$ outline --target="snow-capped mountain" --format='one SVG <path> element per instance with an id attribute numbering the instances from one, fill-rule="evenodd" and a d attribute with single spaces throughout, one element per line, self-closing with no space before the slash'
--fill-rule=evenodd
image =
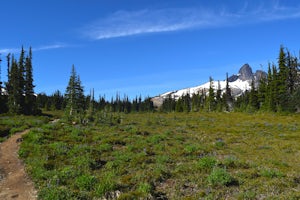
<path id="1" fill-rule="evenodd" d="M 244 64 L 240 69 L 238 73 L 238 74 L 230 76 L 228 79 L 228 83 L 231 90 L 231 93 L 233 97 L 237 97 L 239 96 L 247 90 L 250 90 L 252 81 L 253 79 L 255 82 L 255 86 L 257 87 L 258 86 L 261 79 L 262 78 L 267 76 L 266 72 L 262 71 L 263 70 L 258 70 L 254 73 L 253 74 L 252 69 L 248 64 Z M 158 96 L 152 98 L 152 100 L 155 106 L 159 106 L 162 105 L 164 99 L 169 97 L 170 96 L 173 98 L 177 99 L 184 95 L 189 94 L 191 95 L 204 92 L 204 93 L 208 94 L 208 91 L 210 86 L 210 82 L 207 82 L 207 83 L 194 87 L 177 90 L 164 93 Z M 219 87 L 222 91 L 222 94 L 226 89 L 226 80 L 221 80 L 223 81 L 213 81 L 213 87 L 216 91 Z"/>

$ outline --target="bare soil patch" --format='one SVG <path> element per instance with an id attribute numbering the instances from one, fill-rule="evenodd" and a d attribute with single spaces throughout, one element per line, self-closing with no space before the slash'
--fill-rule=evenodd
<path id="1" fill-rule="evenodd" d="M 37 199 L 37 192 L 34 187 L 33 183 L 25 173 L 24 165 L 18 157 L 18 153 L 19 147 L 21 140 L 22 135 L 27 134 L 30 130 L 26 130 L 15 134 L 8 139 L 4 142 L 0 144 L 0 199 L 5 200 L 11 199 L 24 200 L 33 200 Z"/>

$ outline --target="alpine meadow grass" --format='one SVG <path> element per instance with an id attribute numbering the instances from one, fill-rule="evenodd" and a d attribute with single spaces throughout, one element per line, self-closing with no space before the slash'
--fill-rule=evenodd
<path id="1" fill-rule="evenodd" d="M 122 120 L 117 123 L 106 123 L 105 119 L 86 125 L 75 125 L 59 122 L 34 128 L 25 136 L 21 146 L 20 155 L 25 162 L 27 170 L 39 189 L 39 198 L 44 199 L 94 199 L 98 198 L 141 199 L 245 199 L 300 199 L 300 193 L 300 161 L 299 157 L 300 149 L 300 115 L 281 115 L 270 113 L 259 113 L 253 114 L 237 113 L 133 113 L 131 114 L 116 114 Z"/>

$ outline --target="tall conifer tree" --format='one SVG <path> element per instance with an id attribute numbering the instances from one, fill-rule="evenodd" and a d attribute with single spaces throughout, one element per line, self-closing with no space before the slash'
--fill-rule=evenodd
<path id="1" fill-rule="evenodd" d="M 220 81 L 218 81 L 218 86 L 216 94 L 217 111 L 222 111 L 223 107 L 223 104 L 221 95 L 222 93 Z"/>
<path id="2" fill-rule="evenodd" d="M 81 122 L 84 112 L 84 104 L 85 104 L 84 100 L 84 96 L 83 92 L 84 92 L 83 88 L 81 85 L 81 83 L 79 75 L 77 75 L 74 65 L 73 64 L 71 74 L 68 85 L 66 89 L 65 97 L 67 102 L 66 109 L 66 115 L 69 120 L 74 120 L 78 119 Z"/>
<path id="3" fill-rule="evenodd" d="M 288 81 L 288 77 L 287 58 L 286 53 L 283 46 L 281 46 L 280 49 L 278 61 L 278 65 L 279 69 L 277 80 L 278 92 L 278 103 L 277 110 L 280 111 L 285 110 L 285 108 L 288 102 L 288 84 L 287 86 Z"/>
<path id="4" fill-rule="evenodd" d="M 253 77 L 251 84 L 251 90 L 249 96 L 250 94 L 249 99 L 249 104 L 251 111 L 255 111 L 258 110 L 259 106 L 258 98 L 258 94 L 255 86 L 255 81 Z"/>
<path id="5" fill-rule="evenodd" d="M 228 73 L 226 73 L 226 86 L 225 93 L 223 93 L 222 100 L 223 98 L 223 103 L 226 111 L 231 111 L 233 107 L 233 99 L 231 93 L 231 88 L 229 86 L 229 82 Z"/>
<path id="6" fill-rule="evenodd" d="M 29 50 L 29 54 L 25 59 L 25 83 L 24 87 L 25 101 L 24 113 L 27 114 L 36 114 L 37 110 L 36 99 L 34 94 L 34 90 L 33 79 L 32 59 L 32 51 L 31 46 Z"/>
<path id="7" fill-rule="evenodd" d="M 22 94 L 23 90 L 22 89 L 20 86 L 20 71 L 18 67 L 17 61 L 15 60 L 13 55 L 12 54 L 11 65 L 12 66 L 8 65 L 10 68 L 9 70 L 8 68 L 8 81 L 9 79 L 8 86 L 8 104 L 9 112 L 15 114 L 20 114 L 22 111 L 21 103 L 22 101 Z"/>
<path id="8" fill-rule="evenodd" d="M 22 46 L 18 63 L 18 74 L 19 84 L 18 88 L 20 96 L 20 108 L 22 113 L 26 112 L 25 111 L 24 108 L 25 110 L 25 81 L 26 83 L 25 78 L 25 51 L 23 47 L 24 46 Z"/>
<path id="9" fill-rule="evenodd" d="M 215 94 L 213 86 L 213 78 L 211 77 L 209 77 L 210 86 L 209 87 L 209 92 L 207 100 L 207 109 L 209 112 L 214 111 L 215 111 L 216 107 Z"/>

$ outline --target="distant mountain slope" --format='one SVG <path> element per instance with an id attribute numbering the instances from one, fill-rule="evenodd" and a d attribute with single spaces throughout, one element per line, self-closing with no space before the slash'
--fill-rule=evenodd
<path id="1" fill-rule="evenodd" d="M 258 70 L 254 73 L 253 74 L 252 69 L 248 64 L 244 64 L 240 69 L 238 73 L 238 74 L 233 75 L 228 78 L 229 86 L 231 88 L 231 92 L 233 97 L 237 97 L 244 93 L 246 90 L 250 90 L 252 81 L 253 79 L 255 82 L 255 86 L 257 87 L 262 77 L 266 77 L 267 76 L 266 72 L 262 71 L 263 70 Z M 208 90 L 210 85 L 210 83 L 208 82 L 201 85 L 194 87 L 182 89 L 180 90 L 170 91 L 160 95 L 152 98 L 152 100 L 155 106 L 159 106 L 162 105 L 164 99 L 169 97 L 170 96 L 173 98 L 177 99 L 184 95 L 189 94 L 191 95 L 203 92 L 208 94 Z M 217 90 L 219 86 L 222 91 L 222 93 L 225 92 L 226 86 L 226 80 L 221 80 L 223 81 L 213 81 L 213 87 L 216 91 Z"/>

